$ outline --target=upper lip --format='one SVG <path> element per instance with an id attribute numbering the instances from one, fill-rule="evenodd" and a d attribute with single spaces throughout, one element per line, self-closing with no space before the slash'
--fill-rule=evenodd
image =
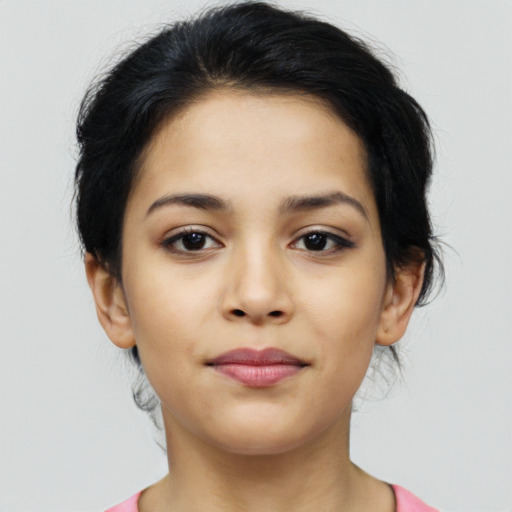
<path id="1" fill-rule="evenodd" d="M 306 366 L 307 363 L 284 351 L 276 348 L 268 348 L 260 350 L 249 348 L 239 348 L 224 353 L 214 359 L 209 360 L 207 364 L 211 366 L 229 364 L 236 364 L 258 366 L 264 366 L 282 364 L 301 366 Z"/>

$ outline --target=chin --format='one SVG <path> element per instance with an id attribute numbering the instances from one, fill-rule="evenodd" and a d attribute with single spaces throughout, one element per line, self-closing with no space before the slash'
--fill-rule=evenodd
<path id="1" fill-rule="evenodd" d="M 259 421 L 253 421 L 249 423 L 246 416 L 243 421 L 225 423 L 231 426 L 227 429 L 218 430 L 213 437 L 213 441 L 216 446 L 224 451 L 237 455 L 260 456 L 277 455 L 291 451 L 313 440 L 317 435 L 306 422 L 290 421 L 279 422 L 275 417 L 272 421 L 264 422 L 260 416 Z"/>
<path id="2" fill-rule="evenodd" d="M 259 435 L 252 436 L 245 436 L 234 439 L 225 440 L 216 446 L 224 451 L 235 455 L 250 456 L 270 456 L 277 455 L 289 452 L 299 447 L 304 444 L 304 440 L 298 439 L 291 441 L 288 434 L 278 437 L 266 436 L 263 439 L 260 431 Z"/>

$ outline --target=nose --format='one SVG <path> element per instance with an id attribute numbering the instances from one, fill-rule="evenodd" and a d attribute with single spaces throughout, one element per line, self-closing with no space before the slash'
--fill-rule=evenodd
<path id="1" fill-rule="evenodd" d="M 232 257 L 227 266 L 225 285 L 225 292 L 222 305 L 224 317 L 231 321 L 243 321 L 259 325 L 266 323 L 280 324 L 288 322 L 293 314 L 293 306 L 289 290 L 289 282 L 283 260 L 283 256 L 260 244 L 253 244 L 252 248 L 248 247 L 233 251 Z"/>

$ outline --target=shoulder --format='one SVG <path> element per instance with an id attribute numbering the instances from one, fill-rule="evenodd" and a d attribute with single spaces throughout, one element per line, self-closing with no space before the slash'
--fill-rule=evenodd
<path id="1" fill-rule="evenodd" d="M 395 494 L 396 500 L 396 512 L 438 512 L 438 510 L 431 507 L 427 505 L 418 498 L 404 488 L 395 485 L 391 485 Z"/>
<path id="2" fill-rule="evenodd" d="M 138 512 L 138 505 L 137 505 L 141 492 L 139 492 L 127 500 L 113 507 L 109 508 L 106 512 Z"/>
<path id="3" fill-rule="evenodd" d="M 395 494 L 397 505 L 396 512 L 438 512 L 437 510 L 427 505 L 408 491 L 401 487 L 395 485 L 391 485 Z M 137 505 L 141 492 L 139 492 L 127 500 L 105 511 L 106 512 L 138 512 L 138 507 Z"/>

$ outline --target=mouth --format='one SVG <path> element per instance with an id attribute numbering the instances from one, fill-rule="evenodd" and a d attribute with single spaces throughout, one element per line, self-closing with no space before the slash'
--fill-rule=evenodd
<path id="1" fill-rule="evenodd" d="M 232 350 L 225 353 L 212 360 L 207 362 L 207 366 L 212 367 L 216 372 L 250 387 L 266 387 L 274 385 L 283 380 L 295 375 L 308 366 L 309 364 L 280 349 L 271 348 L 260 350 L 245 348 Z"/>

